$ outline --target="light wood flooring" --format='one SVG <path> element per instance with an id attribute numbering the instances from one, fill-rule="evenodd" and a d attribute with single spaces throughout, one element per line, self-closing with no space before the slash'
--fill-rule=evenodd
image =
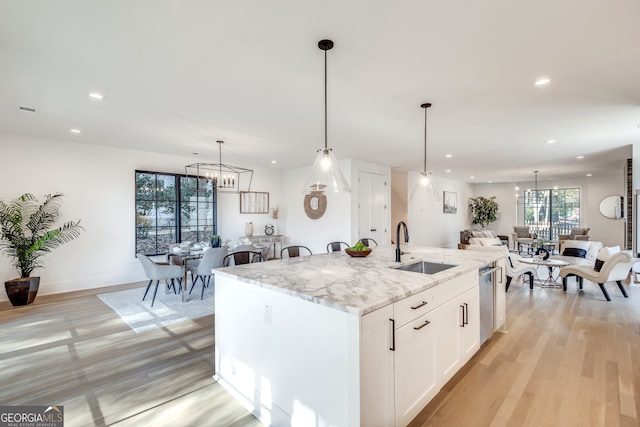
<path id="1" fill-rule="evenodd" d="M 142 285 L 138 284 L 40 297 L 29 307 L 13 308 L 7 303 L 0 303 L 0 405 L 65 405 L 65 427 L 85 426 L 257 426 L 261 425 L 213 380 L 213 315 L 138 335 L 96 297 L 96 293 Z M 507 294 L 507 334 L 495 334 L 410 425 L 420 426 L 640 426 L 640 287 L 630 287 L 630 299 L 623 299 L 614 285 L 607 285 L 614 301 L 607 303 L 595 285 L 585 281 L 585 290 L 579 293 L 571 282 L 567 295 L 560 289 L 530 289 L 515 281 Z"/>

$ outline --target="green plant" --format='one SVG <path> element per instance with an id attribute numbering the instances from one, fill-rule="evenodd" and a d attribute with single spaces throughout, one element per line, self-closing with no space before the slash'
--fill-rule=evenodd
<path id="1" fill-rule="evenodd" d="M 469 199 L 468 207 L 472 217 L 472 225 L 480 224 L 483 228 L 490 223 L 496 221 L 497 219 L 496 215 L 498 211 L 498 204 L 495 200 L 495 195 L 488 198 L 481 196 Z"/>
<path id="2" fill-rule="evenodd" d="M 44 267 L 40 258 L 53 249 L 78 237 L 83 228 L 79 225 L 80 221 L 72 221 L 66 222 L 58 228 L 52 228 L 61 216 L 60 210 L 62 203 L 63 194 L 58 193 L 46 195 L 44 202 L 40 203 L 34 195 L 27 193 L 8 203 L 0 200 L 0 252 L 10 257 L 15 268 L 20 271 L 21 278 L 28 278 L 34 269 Z"/>

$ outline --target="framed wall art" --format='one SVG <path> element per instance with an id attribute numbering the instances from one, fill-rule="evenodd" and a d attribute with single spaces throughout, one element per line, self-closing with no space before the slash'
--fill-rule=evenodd
<path id="1" fill-rule="evenodd" d="M 269 213 L 269 192 L 240 192 L 240 214 L 254 214 L 256 213 L 261 214 L 265 214 Z"/>
<path id="2" fill-rule="evenodd" d="M 448 213 L 457 214 L 457 195 L 455 192 L 443 191 L 443 213 Z"/>

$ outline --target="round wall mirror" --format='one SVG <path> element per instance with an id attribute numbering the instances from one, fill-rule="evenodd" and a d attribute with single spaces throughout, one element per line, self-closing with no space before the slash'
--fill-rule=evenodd
<path id="1" fill-rule="evenodd" d="M 621 196 L 612 195 L 604 198 L 600 203 L 599 208 L 600 213 L 607 218 L 614 219 L 621 219 L 623 210 L 623 197 Z"/>
<path id="2" fill-rule="evenodd" d="M 326 196 L 323 192 L 315 191 L 310 194 L 305 195 L 304 200 L 304 210 L 307 216 L 312 219 L 317 219 L 323 216 L 326 210 L 327 202 Z"/>

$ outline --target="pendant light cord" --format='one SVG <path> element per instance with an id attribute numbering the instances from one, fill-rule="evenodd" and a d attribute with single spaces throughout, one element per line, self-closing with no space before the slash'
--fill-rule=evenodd
<path id="1" fill-rule="evenodd" d="M 328 130 L 327 121 L 328 112 L 327 107 L 327 50 L 324 50 L 324 107 L 324 113 L 325 117 L 324 124 L 324 144 L 325 152 L 327 149 L 327 128 Z"/>
<path id="2" fill-rule="evenodd" d="M 423 171 L 426 175 L 427 169 L 427 119 L 427 108 L 424 108 L 425 114 L 424 135 L 424 156 Z"/>

